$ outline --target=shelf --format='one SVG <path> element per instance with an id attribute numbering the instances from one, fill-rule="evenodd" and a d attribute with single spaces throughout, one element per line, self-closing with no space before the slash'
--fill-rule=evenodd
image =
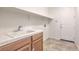
<path id="1" fill-rule="evenodd" d="M 46 15 L 41 14 L 37 13 L 27 10 L 22 9 L 18 7 L 13 7 L 16 8 L 18 10 L 22 11 L 22 12 L 34 15 L 36 15 L 47 18 L 47 19 L 52 20 L 53 18 Z"/>

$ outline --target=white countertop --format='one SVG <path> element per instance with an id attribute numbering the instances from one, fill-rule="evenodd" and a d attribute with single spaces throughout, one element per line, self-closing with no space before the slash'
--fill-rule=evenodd
<path id="1" fill-rule="evenodd" d="M 0 46 L 2 46 L 10 43 L 21 39 L 27 37 L 29 37 L 33 35 L 44 31 L 42 30 L 35 30 L 35 31 L 30 33 L 19 35 L 12 36 L 10 37 L 11 36 L 5 35 L 0 35 Z M 8 34 L 10 35 L 12 33 Z M 15 34 L 16 34 L 16 33 L 15 32 Z"/>

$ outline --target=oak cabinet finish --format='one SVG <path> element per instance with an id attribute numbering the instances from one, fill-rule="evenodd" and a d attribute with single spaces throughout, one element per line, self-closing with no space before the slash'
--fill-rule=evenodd
<path id="1" fill-rule="evenodd" d="M 16 51 L 29 43 L 31 43 L 31 37 L 28 37 L 21 39 L 14 42 L 8 44 L 0 47 L 0 51 Z"/>
<path id="2" fill-rule="evenodd" d="M 32 38 L 32 50 L 35 51 L 42 51 L 43 49 L 43 33 L 41 31 L 41 33 L 33 35 Z"/>
<path id="3" fill-rule="evenodd" d="M 43 49 L 43 48 L 42 44 L 43 46 L 42 39 L 37 39 L 39 40 L 34 41 L 32 45 L 32 50 L 35 51 L 42 51 Z"/>
<path id="4" fill-rule="evenodd" d="M 43 49 L 43 33 L 42 32 L 37 34 L 36 34 L 30 37 L 26 37 L 18 40 L 14 42 L 10 43 L 0 47 L 0 51 L 42 51 Z"/>
<path id="5" fill-rule="evenodd" d="M 16 51 L 31 51 L 31 43 L 28 44 L 21 48 Z"/>
<path id="6" fill-rule="evenodd" d="M 32 41 L 34 41 L 42 37 L 43 37 L 43 32 L 36 34 L 32 36 Z"/>

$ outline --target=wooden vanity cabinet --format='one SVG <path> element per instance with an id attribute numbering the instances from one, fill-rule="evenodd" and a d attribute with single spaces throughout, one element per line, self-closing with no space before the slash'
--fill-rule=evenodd
<path id="1" fill-rule="evenodd" d="M 43 48 L 42 44 L 43 46 L 42 39 L 39 39 L 35 41 L 32 43 L 32 50 L 35 51 L 42 51 L 43 49 Z"/>
<path id="2" fill-rule="evenodd" d="M 28 44 L 21 48 L 16 51 L 31 51 L 31 43 L 28 43 Z"/>
<path id="3" fill-rule="evenodd" d="M 0 51 L 22 51 L 20 50 L 24 51 L 22 50 L 26 51 L 25 50 L 27 51 L 31 51 L 31 37 L 27 37 L 22 39 L 21 39 L 14 42 L 8 44 L 0 47 Z"/>
<path id="4" fill-rule="evenodd" d="M 0 51 L 42 51 L 43 49 L 43 33 L 42 32 L 40 33 L 35 34 L 30 37 L 26 37 L 18 40 L 14 42 L 10 43 L 0 47 Z"/>
<path id="5" fill-rule="evenodd" d="M 43 33 L 41 31 L 41 33 L 33 35 L 32 38 L 32 51 L 42 51 L 43 49 Z"/>

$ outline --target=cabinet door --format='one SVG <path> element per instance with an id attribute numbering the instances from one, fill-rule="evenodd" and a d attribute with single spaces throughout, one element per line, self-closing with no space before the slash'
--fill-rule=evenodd
<path id="1" fill-rule="evenodd" d="M 42 51 L 43 49 L 43 41 L 42 40 L 44 39 L 41 38 L 39 39 L 38 39 L 32 43 L 32 51 Z"/>
<path id="2" fill-rule="evenodd" d="M 38 39 L 43 37 L 43 32 L 39 33 L 38 33 L 32 36 L 32 41 L 34 41 Z"/>
<path id="3" fill-rule="evenodd" d="M 16 51 L 31 51 L 31 43 L 28 44 L 21 48 Z"/>
<path id="4" fill-rule="evenodd" d="M 27 37 L 23 38 L 19 40 L 8 44 L 0 47 L 0 51 L 16 51 L 22 47 L 23 47 L 29 43 L 31 43 L 31 37 Z"/>

